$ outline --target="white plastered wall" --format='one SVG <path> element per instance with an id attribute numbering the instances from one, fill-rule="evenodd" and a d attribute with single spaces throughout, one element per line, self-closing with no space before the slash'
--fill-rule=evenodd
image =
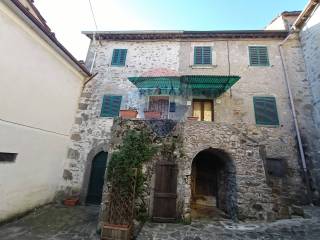
<path id="1" fill-rule="evenodd" d="M 5 163 L 0 161 L 0 222 L 35 207 L 52 201 L 61 178 L 69 140 L 70 130 L 73 122 L 84 77 L 79 73 L 55 51 L 33 30 L 2 2 L 0 2 L 0 50 L 1 54 L 0 65 L 0 152 L 7 152 L 18 153 L 15 162 Z"/>

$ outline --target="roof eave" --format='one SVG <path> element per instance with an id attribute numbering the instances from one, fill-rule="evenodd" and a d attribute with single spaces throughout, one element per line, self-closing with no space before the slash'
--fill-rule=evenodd
<path id="1" fill-rule="evenodd" d="M 313 12 L 317 6 L 319 4 L 320 0 L 310 0 L 308 4 L 307 4 L 305 8 L 301 13 L 296 20 L 293 25 L 293 27 L 295 30 L 299 30 L 307 20 Z"/>
<path id="2" fill-rule="evenodd" d="M 57 52 L 72 66 L 85 77 L 90 77 L 91 73 L 67 50 L 55 37 L 53 33 L 48 31 L 45 26 L 30 13 L 25 8 L 18 0 L 13 0 L 9 1 L 5 1 L 4 3 L 19 17 L 26 23 L 35 31 L 37 32 L 40 37 L 44 40 Z"/>
<path id="3" fill-rule="evenodd" d="M 92 40 L 96 35 L 95 39 L 106 40 L 156 40 L 175 39 L 210 38 L 278 38 L 283 39 L 288 36 L 288 31 L 278 30 L 231 30 L 229 31 L 120 31 L 87 31 L 81 32 L 85 35 Z"/>

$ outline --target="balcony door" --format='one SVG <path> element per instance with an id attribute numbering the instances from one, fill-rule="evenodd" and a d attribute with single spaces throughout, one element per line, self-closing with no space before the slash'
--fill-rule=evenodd
<path id="1" fill-rule="evenodd" d="M 153 111 L 160 112 L 161 114 L 161 119 L 166 119 L 168 118 L 169 104 L 169 97 L 165 96 L 150 96 L 149 99 L 149 105 L 148 109 L 149 111 Z"/>
<path id="2" fill-rule="evenodd" d="M 198 117 L 198 121 L 213 121 L 213 116 L 214 118 L 213 111 L 213 101 L 211 100 L 198 99 L 194 99 L 193 102 L 193 116 Z"/>

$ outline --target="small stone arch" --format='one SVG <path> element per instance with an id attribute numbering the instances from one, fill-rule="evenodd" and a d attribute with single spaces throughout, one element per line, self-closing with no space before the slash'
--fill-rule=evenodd
<path id="1" fill-rule="evenodd" d="M 108 146 L 106 143 L 102 143 L 100 144 L 99 144 L 90 151 L 87 156 L 85 165 L 85 169 L 84 173 L 82 186 L 80 196 L 80 201 L 83 203 L 85 203 L 88 190 L 91 172 L 92 162 L 97 154 L 101 152 L 105 152 L 108 153 Z"/>
<path id="2" fill-rule="evenodd" d="M 223 211 L 227 216 L 233 220 L 237 220 L 237 196 L 236 173 L 236 168 L 234 162 L 228 153 L 221 149 L 213 148 L 209 147 L 197 153 L 192 160 L 190 188 L 191 192 L 190 201 L 192 210 L 196 209 L 197 210 L 201 209 L 200 205 L 204 206 L 205 215 L 210 212 L 213 213 L 218 209 Z"/>

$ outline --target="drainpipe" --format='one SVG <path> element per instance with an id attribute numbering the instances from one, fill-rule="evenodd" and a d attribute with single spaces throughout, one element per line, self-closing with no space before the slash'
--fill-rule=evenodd
<path id="1" fill-rule="evenodd" d="M 302 168 L 304 177 L 306 182 L 307 194 L 308 201 L 312 206 L 312 195 L 311 191 L 310 186 L 308 171 L 306 163 L 305 155 L 302 143 L 297 117 L 291 89 L 290 84 L 288 80 L 288 73 L 284 62 L 282 45 L 290 38 L 291 34 L 290 32 L 289 34 L 278 46 L 281 60 L 282 66 L 284 72 L 284 76 L 289 96 L 290 104 L 294 122 L 295 129 L 298 141 L 298 144 L 300 156 L 302 163 Z"/>
<path id="2" fill-rule="evenodd" d="M 90 73 L 92 73 L 96 58 L 97 52 L 95 49 L 93 60 L 90 68 Z"/>

